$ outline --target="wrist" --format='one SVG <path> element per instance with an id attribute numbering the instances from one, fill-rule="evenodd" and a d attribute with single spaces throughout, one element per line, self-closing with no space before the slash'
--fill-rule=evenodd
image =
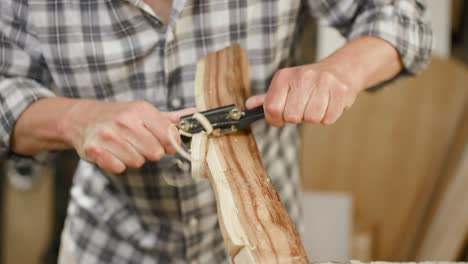
<path id="1" fill-rule="evenodd" d="M 65 112 L 61 117 L 57 125 L 57 129 L 60 140 L 64 142 L 71 147 L 76 146 L 81 137 L 82 131 L 86 126 L 89 122 L 93 115 L 96 101 L 81 99 L 73 99 L 63 98 L 66 105 Z"/>
<path id="2" fill-rule="evenodd" d="M 370 36 L 366 36 L 352 40 L 319 63 L 322 67 L 326 68 L 333 73 L 343 82 L 349 86 L 354 92 L 358 93 L 383 81 L 389 80 L 401 71 L 403 67 L 398 51 L 390 44 L 384 40 Z"/>
<path id="3" fill-rule="evenodd" d="M 321 71 L 329 72 L 333 75 L 340 81 L 344 84 L 353 92 L 357 94 L 365 89 L 365 79 L 361 73 L 362 72 L 359 68 L 359 64 L 352 66 L 348 62 L 341 60 L 336 59 L 332 57 L 328 57 L 318 63 L 318 67 L 319 67 Z"/>

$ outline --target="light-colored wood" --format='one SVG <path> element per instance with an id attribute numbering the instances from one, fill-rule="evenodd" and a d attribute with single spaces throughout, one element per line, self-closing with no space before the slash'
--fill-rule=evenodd
<path id="1" fill-rule="evenodd" d="M 196 179 L 207 178 L 209 173 L 206 162 L 207 146 L 208 135 L 203 132 L 199 133 L 193 135 L 191 141 L 191 167 L 192 177 Z"/>
<path id="2" fill-rule="evenodd" d="M 455 173 L 454 178 L 449 185 L 439 207 L 430 224 L 427 235 L 422 241 L 422 246 L 417 255 L 416 260 L 422 260 L 426 259 L 437 260 L 456 260 L 460 255 L 468 235 L 468 180 L 468 146 L 464 152 L 463 156 Z"/>
<path id="3" fill-rule="evenodd" d="M 5 179 L 4 194 L 3 228 L 3 259 L 2 263 L 9 264 L 15 264 L 19 263 L 30 264 L 37 264 L 42 263 L 41 259 L 46 252 L 51 238 L 53 217 L 53 175 L 50 169 L 46 168 L 34 186 L 29 190 L 24 191 L 16 189 Z"/>
<path id="4" fill-rule="evenodd" d="M 421 242 L 416 234 L 425 219 L 429 201 L 437 181 L 444 166 L 445 160 L 468 99 L 468 71 L 466 66 L 454 61 L 435 58 L 428 69 L 416 78 L 412 78 L 390 85 L 379 92 L 360 95 L 355 104 L 337 123 L 331 126 L 305 125 L 302 130 L 301 171 L 304 188 L 312 190 L 352 192 L 355 203 L 355 230 L 376 229 L 376 235 L 373 240 L 376 250 L 373 259 L 398 260 L 414 260 L 413 246 Z"/>
<path id="5" fill-rule="evenodd" d="M 219 137 L 209 137 L 207 144 L 207 160 L 211 184 L 216 195 L 218 207 L 218 215 L 221 229 L 228 252 L 234 263 L 309 263 L 303 246 L 298 233 L 263 166 L 255 140 L 250 131 L 243 131 Z M 235 103 L 238 107 L 243 108 L 245 99 L 249 96 L 249 66 L 246 54 L 239 45 L 234 45 L 218 52 L 210 54 L 197 64 L 197 68 L 195 92 L 197 107 L 200 111 Z M 195 153 L 200 153 L 200 149 L 195 149 Z"/>
<path id="6" fill-rule="evenodd" d="M 465 105 L 465 114 L 461 121 L 461 128 L 458 130 L 458 134 L 455 138 L 450 152 L 447 158 L 446 170 L 443 171 L 442 179 L 439 181 L 438 190 L 431 204 L 432 209 L 427 215 L 427 224 L 424 230 L 425 232 L 421 237 L 421 244 L 416 255 L 416 260 L 451 260 L 455 261 L 461 255 L 465 241 L 468 239 L 468 105 Z"/>
<path id="7" fill-rule="evenodd" d="M 356 232 L 353 234 L 352 243 L 351 248 L 352 246 L 352 258 L 354 259 L 358 259 L 361 261 L 371 261 L 373 258 L 373 254 L 375 243 L 373 242 L 374 238 L 374 234 L 371 229 L 366 232 Z"/>

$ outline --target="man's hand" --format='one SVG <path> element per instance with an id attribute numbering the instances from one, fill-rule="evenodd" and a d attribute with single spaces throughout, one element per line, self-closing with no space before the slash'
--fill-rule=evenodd
<path id="1" fill-rule="evenodd" d="M 177 129 L 171 124 L 176 124 L 181 116 L 196 112 L 194 108 L 186 109 L 175 112 L 161 112 L 149 103 L 143 101 L 119 103 L 106 103 L 94 101 L 80 101 L 71 108 L 59 126 L 59 130 L 63 132 L 64 137 L 77 151 L 81 158 L 99 165 L 103 169 L 112 173 L 121 173 L 128 167 L 138 168 L 142 166 L 146 160 L 158 161 L 166 154 L 174 154 L 175 150 L 169 139 L 169 132 L 181 143 Z"/>
<path id="2" fill-rule="evenodd" d="M 341 80 L 339 76 L 331 71 L 322 69 L 319 64 L 313 64 L 304 66 L 282 69 L 275 74 L 267 94 L 253 96 L 246 101 L 247 108 L 253 108 L 257 106 L 264 105 L 266 121 L 274 126 L 280 127 L 287 123 L 299 124 L 303 121 L 314 123 L 332 124 L 341 116 L 343 112 L 353 104 L 357 94 L 350 86 Z"/>
<path id="3" fill-rule="evenodd" d="M 352 105 L 360 91 L 391 78 L 401 71 L 403 66 L 398 53 L 394 47 L 384 40 L 369 36 L 370 37 L 361 37 L 351 41 L 320 62 L 315 64 L 283 69 L 276 73 L 271 83 L 267 94 L 250 97 L 246 103 L 247 108 L 252 108 L 263 104 L 267 121 L 274 126 L 283 126 L 285 122 L 298 124 L 303 121 L 314 123 L 332 124 L 342 115 L 344 111 Z"/>

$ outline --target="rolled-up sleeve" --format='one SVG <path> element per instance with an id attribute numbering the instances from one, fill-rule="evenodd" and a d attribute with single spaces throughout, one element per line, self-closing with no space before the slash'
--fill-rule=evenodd
<path id="1" fill-rule="evenodd" d="M 29 31 L 26 1 L 17 1 L 1 0 L 0 5 L 0 116 L 0 159 L 6 159 L 11 155 L 10 142 L 15 123 L 26 108 L 39 99 L 54 96 L 53 92 L 46 87 L 51 87 L 51 80 L 50 75 L 44 63 L 40 50 L 40 44 L 34 34 Z"/>
<path id="2" fill-rule="evenodd" d="M 309 0 L 308 3 L 312 15 L 318 18 L 321 24 L 329 25 L 335 28 L 344 36 L 348 39 L 354 39 L 363 36 L 372 36 L 377 37 L 386 41 L 396 48 L 400 56 L 406 73 L 414 74 L 418 73 L 427 66 L 431 59 L 432 47 L 432 32 L 426 9 L 426 3 L 422 0 L 338 0 L 332 1 L 328 0 Z"/>

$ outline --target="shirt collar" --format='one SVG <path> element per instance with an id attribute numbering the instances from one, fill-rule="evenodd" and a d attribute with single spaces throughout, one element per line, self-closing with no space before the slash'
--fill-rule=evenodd
<path id="1" fill-rule="evenodd" d="M 151 7 L 142 0 L 123 0 L 130 3 L 139 8 L 145 12 L 156 18 L 161 22 L 163 22 L 162 21 L 159 16 L 155 13 Z"/>
<path id="2" fill-rule="evenodd" d="M 185 5 L 186 1 L 187 0 L 172 0 L 171 14 L 170 15 L 167 25 L 169 25 L 173 24 L 179 15 Z M 164 24 L 161 18 L 155 13 L 151 7 L 142 0 L 122 0 L 128 2 L 139 8 L 145 12 L 156 18 L 161 24 Z"/>

